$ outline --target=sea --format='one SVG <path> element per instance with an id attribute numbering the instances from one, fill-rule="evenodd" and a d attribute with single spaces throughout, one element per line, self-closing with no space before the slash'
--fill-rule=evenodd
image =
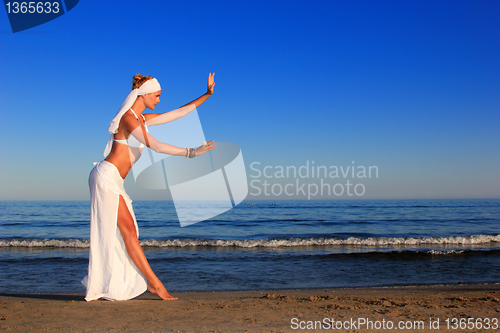
<path id="1" fill-rule="evenodd" d="M 438 199 L 432 200 L 342 200 L 244 201 L 222 215 L 185 227 L 180 227 L 172 201 L 133 201 L 140 232 L 140 241 L 150 264 L 169 292 L 256 290 L 296 289 L 420 285 L 437 285 L 500 283 L 500 199 L 483 199 L 451 200 Z M 86 201 L 0 201 L 0 293 L 84 293 L 85 289 L 80 281 L 86 275 L 88 264 L 90 203 Z"/>

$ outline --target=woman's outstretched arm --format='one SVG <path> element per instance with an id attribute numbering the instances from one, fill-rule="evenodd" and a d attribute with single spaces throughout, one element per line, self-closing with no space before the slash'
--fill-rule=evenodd
<path id="1" fill-rule="evenodd" d="M 183 117 L 188 114 L 204 102 L 213 94 L 215 82 L 214 81 L 214 73 L 210 73 L 208 78 L 207 91 L 205 94 L 175 110 L 159 114 L 151 113 L 153 114 L 145 114 L 146 122 L 148 126 L 152 126 L 157 125 L 164 124 Z"/>
<path id="2" fill-rule="evenodd" d="M 129 114 L 125 114 L 122 119 L 122 123 L 125 128 L 130 134 L 128 140 L 134 139 L 143 144 L 147 146 L 155 152 L 170 155 L 182 156 L 186 156 L 186 148 L 182 148 L 158 141 L 149 133 L 145 131 L 141 124 L 138 123 L 136 118 Z M 196 149 L 196 156 L 199 156 L 216 147 L 215 141 L 211 141 L 207 143 L 204 143 Z M 146 140 L 144 135 L 148 136 Z"/>

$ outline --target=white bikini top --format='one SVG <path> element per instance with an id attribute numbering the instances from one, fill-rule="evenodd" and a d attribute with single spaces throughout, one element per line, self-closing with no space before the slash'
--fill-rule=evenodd
<path id="1" fill-rule="evenodd" d="M 139 148 L 143 148 L 145 145 L 140 142 L 133 136 L 129 136 L 129 138 L 127 139 L 114 139 L 114 137 L 113 136 L 114 141 L 123 144 L 130 146 L 128 147 Z M 145 128 L 148 133 L 148 129 L 144 115 L 140 114 L 143 118 Z M 140 123 L 139 119 L 135 112 L 130 107 L 130 110 L 137 119 L 139 123 Z"/>

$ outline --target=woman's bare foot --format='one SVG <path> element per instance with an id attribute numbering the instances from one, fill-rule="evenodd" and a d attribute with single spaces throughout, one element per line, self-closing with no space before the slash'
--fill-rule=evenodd
<path id="1" fill-rule="evenodd" d="M 166 289 L 160 281 L 154 286 L 153 284 L 148 281 L 148 291 L 152 293 L 156 294 L 163 300 L 176 300 L 179 298 L 171 296 Z"/>

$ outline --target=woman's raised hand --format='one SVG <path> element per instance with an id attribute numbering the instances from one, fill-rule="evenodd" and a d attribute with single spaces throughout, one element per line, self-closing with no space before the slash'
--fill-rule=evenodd
<path id="1" fill-rule="evenodd" d="M 215 73 L 209 73 L 207 89 L 207 93 L 208 95 L 212 95 L 214 90 L 215 83 L 214 81 L 214 77 Z"/>
<path id="2" fill-rule="evenodd" d="M 213 149 L 217 146 L 214 140 L 211 141 L 207 143 L 205 140 L 203 143 L 200 147 L 196 149 L 196 156 L 199 156 Z"/>

